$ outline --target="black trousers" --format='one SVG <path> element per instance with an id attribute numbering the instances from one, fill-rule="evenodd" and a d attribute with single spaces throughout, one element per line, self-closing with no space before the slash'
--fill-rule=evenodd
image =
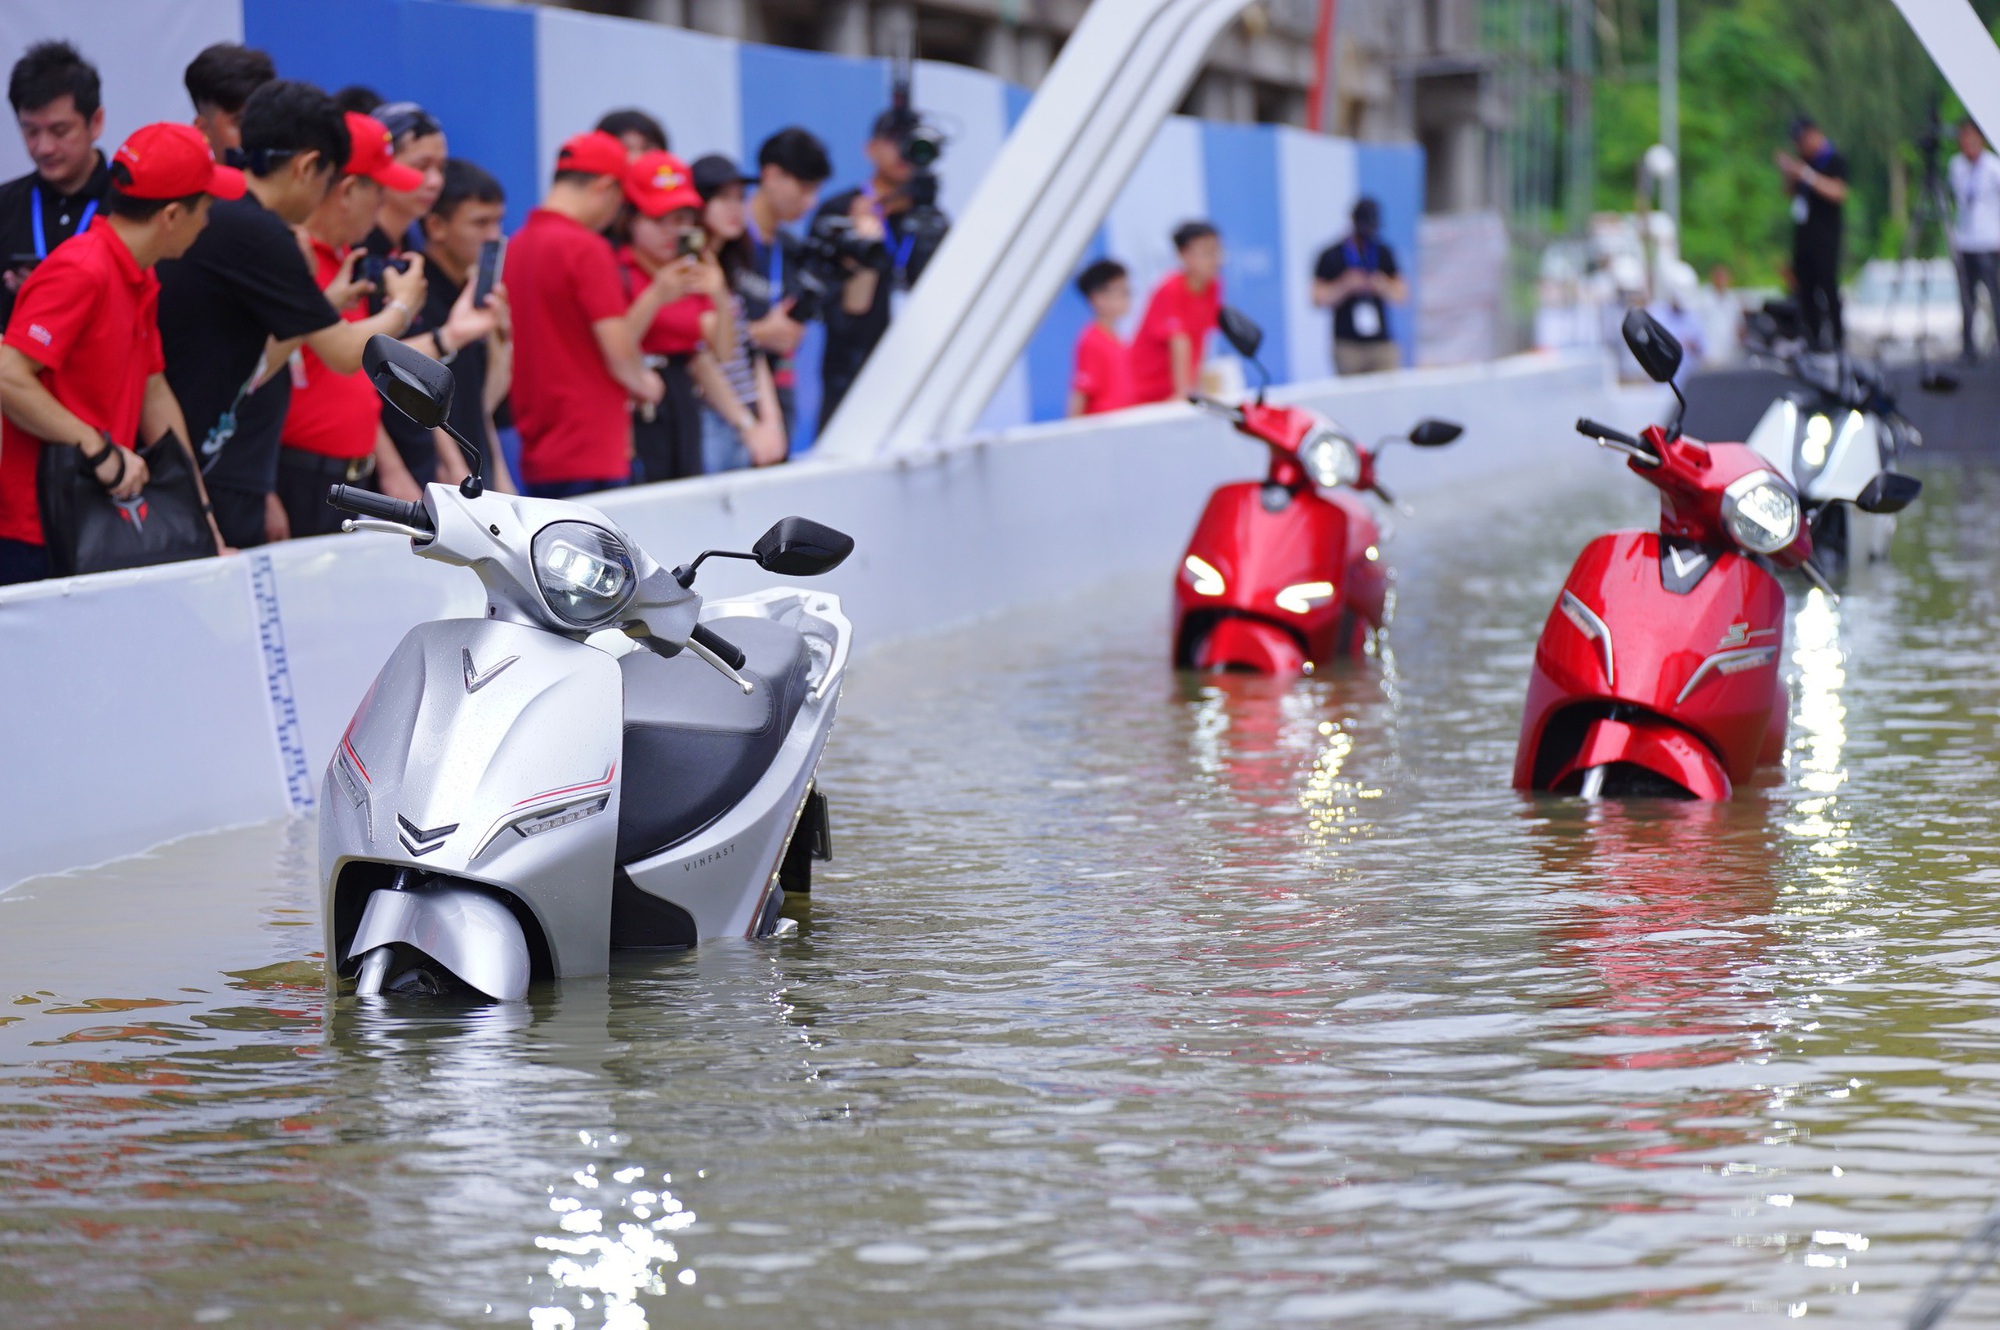
<path id="1" fill-rule="evenodd" d="M 1988 293 L 1992 315 L 1996 322 L 1996 331 L 2000 331 L 2000 251 L 1962 251 L 1959 255 L 1960 296 L 1963 325 L 1963 356 L 1968 360 L 1975 357 L 1977 346 L 1978 295 L 1982 285 Z"/>
<path id="2" fill-rule="evenodd" d="M 247 549 L 266 543 L 265 495 L 217 485 L 210 481 L 208 488 L 209 499 L 220 531 L 226 544 L 238 549 Z"/>
<path id="3" fill-rule="evenodd" d="M 1839 281 L 1837 248 L 1828 250 L 1795 248 L 1793 260 L 1798 302 L 1810 344 L 1817 349 L 1837 350 L 1845 346 Z"/>
<path id="4" fill-rule="evenodd" d="M 289 449 L 281 449 L 274 491 L 286 512 L 292 538 L 338 533 L 342 520 L 351 515 L 334 508 L 326 502 L 331 484 L 350 484 L 373 489 L 372 478 L 364 477 L 349 481 L 342 468 L 337 470 L 315 455 L 300 455 Z"/>
<path id="5" fill-rule="evenodd" d="M 634 445 L 644 482 L 655 482 L 703 475 L 700 404 L 688 367 L 692 356 L 674 356 L 650 361 L 665 382 L 666 396 L 648 421 L 643 414 L 635 414 L 633 422 Z"/>

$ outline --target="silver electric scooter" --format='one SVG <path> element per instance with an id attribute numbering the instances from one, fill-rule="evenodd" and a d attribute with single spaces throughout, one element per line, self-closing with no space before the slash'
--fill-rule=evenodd
<path id="1" fill-rule="evenodd" d="M 459 983 L 497 1000 L 523 998 L 532 979 L 604 973 L 612 947 L 668 947 L 776 932 L 784 890 L 809 890 L 811 861 L 830 853 L 825 802 L 813 785 L 850 656 L 851 628 L 834 595 L 784 588 L 708 603 L 690 589 L 702 559 L 742 557 L 779 576 L 809 576 L 834 569 L 853 548 L 850 537 L 799 517 L 781 520 L 747 553 L 709 551 L 684 568 L 664 569 L 601 512 L 584 504 L 486 493 L 479 483 L 479 449 L 453 432 L 474 473 L 458 487 L 432 483 L 418 504 L 336 484 L 328 502 L 355 515 L 342 528 L 407 536 L 416 556 L 471 569 L 486 588 L 486 617 L 422 623 L 403 639 L 362 700 L 329 765 L 319 802 L 322 897 L 330 985 L 353 975 L 357 995 L 442 990 Z M 364 367 L 381 395 L 422 426 L 447 429 L 453 381 L 447 367 L 382 335 L 368 343 Z"/>
<path id="2" fill-rule="evenodd" d="M 1798 387 L 1773 400 L 1746 440 L 1752 450 L 1795 483 L 1820 561 L 1832 574 L 1886 560 L 1896 524 L 1894 512 L 1914 499 L 1922 484 L 1896 470 L 1905 448 L 1922 443 L 1918 430 L 1900 413 L 1879 372 L 1833 353 L 1800 353 L 1784 363 Z M 1904 496 L 1891 508 L 1863 501 L 1865 496 L 1888 491 Z"/>

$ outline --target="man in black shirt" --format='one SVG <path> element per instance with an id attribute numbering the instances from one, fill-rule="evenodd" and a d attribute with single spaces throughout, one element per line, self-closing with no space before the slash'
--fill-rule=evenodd
<path id="1" fill-rule="evenodd" d="M 771 136 L 758 148 L 756 189 L 747 202 L 745 218 L 748 261 L 733 281 L 744 304 L 748 339 L 769 361 L 788 438 L 794 425 L 794 371 L 792 360 L 803 338 L 806 324 L 793 315 L 797 297 L 791 293 L 797 274 L 796 242 L 783 228 L 813 212 L 819 188 L 832 172 L 824 144 L 806 129 L 792 125 Z"/>
<path id="2" fill-rule="evenodd" d="M 252 93 L 241 115 L 241 137 L 248 178 L 245 198 L 215 206 L 202 236 L 182 259 L 160 264 L 159 319 L 169 384 L 181 404 L 223 537 L 239 549 L 286 537 L 290 529 L 274 492 L 280 437 L 291 385 L 285 362 L 301 344 L 309 345 L 332 372 L 348 373 L 359 367 L 361 348 L 374 332 L 404 332 L 425 293 L 420 263 L 382 279 L 390 299 L 383 313 L 361 321 L 343 321 L 316 282 L 291 226 L 311 215 L 347 157 L 350 145 L 345 122 L 324 93 L 306 84 L 275 80 Z"/>
<path id="3" fill-rule="evenodd" d="M 839 300 L 830 301 L 825 311 L 826 339 L 822 363 L 822 400 L 818 427 L 825 428 L 888 327 L 894 302 L 900 301 L 920 277 L 948 229 L 948 221 L 931 200 L 918 198 L 919 171 L 902 153 L 903 132 L 911 124 L 911 111 L 892 109 L 877 117 L 865 150 L 874 168 L 874 178 L 865 186 L 837 194 L 821 207 L 814 222 L 817 229 L 828 218 L 846 218 L 856 238 L 881 242 L 873 259 L 865 264 L 853 264 Z M 932 192 L 936 178 L 922 173 Z"/>
<path id="4" fill-rule="evenodd" d="M 12 68 L 8 96 L 35 171 L 0 186 L 0 332 L 5 330 L 18 290 L 30 272 L 57 245 L 90 226 L 110 185 L 104 157 L 95 146 L 104 122 L 98 72 L 67 42 L 51 41 L 34 44 Z"/>
<path id="5" fill-rule="evenodd" d="M 1839 276 L 1844 204 L 1848 195 L 1848 164 L 1813 120 L 1802 115 L 1793 122 L 1792 135 L 1798 156 L 1780 150 L 1775 159 L 1792 196 L 1793 264 L 1797 297 L 1810 341 L 1819 348 L 1839 350 L 1844 344 Z"/>
<path id="6" fill-rule="evenodd" d="M 1407 284 L 1400 276 L 1394 250 L 1380 239 L 1380 206 L 1374 198 L 1362 197 L 1351 212 L 1352 230 L 1348 237 L 1322 252 L 1315 265 L 1312 300 L 1317 307 L 1333 309 L 1334 360 L 1339 375 L 1347 376 L 1392 370 L 1400 367 L 1400 349 L 1390 336 L 1385 303 L 1399 303 L 1407 298 Z"/>

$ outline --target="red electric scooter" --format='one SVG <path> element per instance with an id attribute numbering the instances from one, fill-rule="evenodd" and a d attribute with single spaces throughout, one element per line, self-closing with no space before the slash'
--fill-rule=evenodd
<path id="1" fill-rule="evenodd" d="M 1279 675 L 1311 673 L 1319 663 L 1361 654 L 1372 631 L 1382 626 L 1387 585 L 1379 524 L 1359 494 L 1371 491 L 1387 503 L 1395 502 L 1376 478 L 1376 456 L 1335 424 L 1303 408 L 1267 404 L 1262 386 L 1253 402 L 1235 406 L 1196 395 L 1194 403 L 1226 417 L 1239 432 L 1268 446 L 1272 457 L 1266 479 L 1225 484 L 1212 494 L 1188 545 L 1175 586 L 1174 662 L 1177 668 Z M 1268 384 L 1268 375 L 1255 355 L 1263 337 L 1257 325 L 1237 309 L 1223 308 L 1218 321 L 1224 336 Z M 1447 444 L 1463 432 L 1458 424 L 1425 419 L 1406 438 L 1421 447 Z"/>
<path id="2" fill-rule="evenodd" d="M 1785 597 L 1772 568 L 1798 568 L 1825 590 L 1792 483 L 1742 443 L 1704 444 L 1680 435 L 1678 422 L 1686 404 L 1674 388 L 1680 407 L 1670 427 L 1649 426 L 1638 438 L 1590 420 L 1578 420 L 1577 431 L 1627 455 L 1629 469 L 1661 490 L 1660 530 L 1610 532 L 1587 545 L 1572 569 L 1537 645 L 1514 775 L 1515 788 L 1585 797 L 1656 796 L 1723 800 L 1758 768 L 1782 758 L 1788 705 L 1779 665 L 1783 650 Z M 1680 345 L 1654 318 L 1635 308 L 1624 318 L 1624 338 L 1651 379 L 1670 385 L 1682 359 Z M 1910 477 L 1884 472 L 1856 502 L 1867 511 L 1889 512 L 1907 505 L 1920 486 Z"/>

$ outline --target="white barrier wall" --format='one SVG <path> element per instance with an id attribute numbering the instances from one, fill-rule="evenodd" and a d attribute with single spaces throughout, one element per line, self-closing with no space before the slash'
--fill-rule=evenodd
<path id="1" fill-rule="evenodd" d="M 418 560 L 395 538 L 356 534 L 292 542 L 240 557 L 0 589 L 0 740 L 7 761 L 0 810 L 0 890 L 28 877 L 138 852 L 171 837 L 304 811 L 354 706 L 400 636 L 417 621 L 480 612 L 479 585 L 469 573 Z M 927 455 L 861 464 L 808 463 L 608 494 L 600 506 L 661 560 L 672 563 L 706 547 L 743 548 L 781 515 L 807 514 L 856 535 L 858 552 L 826 582 L 845 598 L 864 651 L 896 638 L 1077 590 L 1104 579 L 1157 567 L 1164 598 L 1180 547 L 1213 485 L 1262 471 L 1262 449 L 1185 407 L 1163 404 L 1108 418 L 1024 428 Z M 1526 466 L 1585 465 L 1569 423 L 1581 413 L 1633 424 L 1634 399 L 1618 397 L 1597 360 L 1526 357 L 1475 368 L 1423 371 L 1311 386 L 1285 394 L 1329 411 L 1368 440 L 1436 414 L 1466 422 L 1468 435 L 1450 450 L 1399 450 L 1388 467 L 1399 497 L 1412 498 Z M 751 589 L 767 580 L 753 569 L 710 564 L 701 588 L 711 596 Z"/>

